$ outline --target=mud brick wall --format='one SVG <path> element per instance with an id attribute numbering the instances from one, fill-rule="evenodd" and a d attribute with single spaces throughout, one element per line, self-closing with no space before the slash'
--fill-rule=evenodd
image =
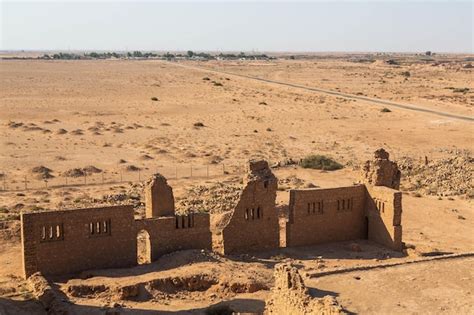
<path id="1" fill-rule="evenodd" d="M 301 246 L 317 244 L 328 242 L 340 241 L 367 238 L 367 224 L 365 216 L 366 188 L 362 185 L 355 186 L 321 189 L 290 190 L 289 219 L 286 230 L 287 243 L 287 247 L 294 246 Z"/>
<path id="2" fill-rule="evenodd" d="M 272 177 L 267 180 L 261 179 L 249 181 L 241 194 L 239 201 L 235 209 L 229 222 L 222 232 L 223 254 L 241 253 L 261 250 L 279 248 L 279 231 L 278 214 L 275 205 L 277 182 L 276 178 Z"/>
<path id="3" fill-rule="evenodd" d="M 367 214 L 369 227 L 368 234 L 368 239 L 388 247 L 395 250 L 402 250 L 402 227 L 401 223 L 402 211 L 402 192 L 387 187 L 379 186 L 367 186 L 367 194 L 368 196 L 366 204 Z"/>
<path id="4" fill-rule="evenodd" d="M 136 264 L 136 236 L 134 227 L 133 206 L 111 206 L 113 207 L 94 208 L 21 214 L 22 234 L 23 269 L 25 278 L 38 271 L 46 275 L 57 275 L 74 273 L 90 269 L 124 267 Z"/>
<path id="5" fill-rule="evenodd" d="M 210 228 L 210 219 L 209 214 L 203 213 L 195 213 L 197 214 L 181 215 L 139 220 L 136 221 L 136 230 L 135 235 L 142 230 L 148 231 L 150 242 L 151 261 L 153 261 L 165 254 L 180 250 L 191 249 L 212 249 L 212 238 Z"/>
<path id="6" fill-rule="evenodd" d="M 145 213 L 147 218 L 153 218 L 163 216 L 170 216 L 174 215 L 175 211 L 175 207 L 174 198 L 172 187 L 168 185 L 166 178 L 161 175 L 157 173 L 153 175 L 151 179 L 146 183 L 145 190 L 145 207 L 146 205 Z"/>

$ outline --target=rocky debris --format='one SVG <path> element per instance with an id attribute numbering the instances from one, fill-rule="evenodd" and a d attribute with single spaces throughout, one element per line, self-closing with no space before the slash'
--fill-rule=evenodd
<path id="1" fill-rule="evenodd" d="M 276 264 L 274 271 L 275 285 L 271 292 L 270 296 L 266 301 L 265 314 L 291 314 L 295 315 L 324 314 L 328 315 L 337 314 L 344 314 L 346 313 L 333 296 L 326 296 L 322 298 L 313 298 L 310 293 L 298 271 L 297 268 L 288 263 Z"/>
<path id="2" fill-rule="evenodd" d="M 409 157 L 403 157 L 398 162 L 404 175 L 402 179 L 402 186 L 403 190 L 433 195 L 448 196 L 461 195 L 465 195 L 470 198 L 474 198 L 474 178 L 472 175 L 474 171 L 474 159 L 469 151 L 453 150 L 448 151 L 449 157 L 430 161 L 427 157 L 424 161 L 418 161 Z"/>
<path id="3" fill-rule="evenodd" d="M 303 179 L 301 179 L 294 175 L 292 175 L 285 178 L 279 178 L 278 183 L 280 187 L 280 188 L 289 189 L 296 189 L 304 187 L 307 188 L 315 187 L 316 186 L 312 184 L 307 182 Z"/>
<path id="4" fill-rule="evenodd" d="M 71 285 L 67 287 L 67 293 L 72 296 L 75 297 L 97 297 L 97 295 L 101 293 L 106 292 L 109 288 L 102 284 L 100 285 L 92 285 L 81 284 L 77 285 Z"/>
<path id="5" fill-rule="evenodd" d="M 0 240 L 11 241 L 20 241 L 21 235 L 21 224 L 18 217 L 18 220 L 4 220 L 0 221 Z"/>
<path id="6" fill-rule="evenodd" d="M 32 167 L 31 173 L 33 173 L 35 178 L 41 180 L 45 180 L 47 179 L 54 178 L 54 175 L 51 174 L 52 170 L 44 166 L 38 166 L 33 168 Z"/>
<path id="7" fill-rule="evenodd" d="M 180 214 L 185 214 L 191 212 L 207 212 L 213 214 L 221 213 L 233 210 L 237 204 L 242 188 L 237 185 L 229 184 L 219 182 L 208 186 L 199 185 L 190 187 L 185 194 L 185 197 L 177 200 L 176 208 L 176 212 Z"/>
<path id="8" fill-rule="evenodd" d="M 370 161 L 366 161 L 363 167 L 363 172 L 362 177 L 363 181 L 369 184 L 376 186 L 384 186 L 398 190 L 400 185 L 400 181 L 401 173 L 396 163 L 389 160 L 389 153 L 382 148 L 374 151 L 374 159 Z"/>
<path id="9" fill-rule="evenodd" d="M 289 166 L 296 165 L 300 162 L 291 158 L 287 158 L 279 161 L 275 163 L 270 167 L 272 168 L 276 168 Z M 269 131 L 268 129 L 267 131 Z"/>
<path id="10" fill-rule="evenodd" d="M 32 291 L 34 297 L 41 302 L 46 311 L 47 309 L 49 314 L 70 314 L 68 308 L 69 308 L 62 296 L 63 295 L 53 288 L 48 281 L 40 272 L 36 272 L 27 279 L 28 285 Z"/>

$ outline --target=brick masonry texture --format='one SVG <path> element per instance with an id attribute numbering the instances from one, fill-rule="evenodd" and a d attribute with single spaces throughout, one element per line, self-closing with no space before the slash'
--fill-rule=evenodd
<path id="1" fill-rule="evenodd" d="M 212 236 L 220 240 L 214 250 L 226 255 L 280 248 L 279 220 L 275 202 L 278 181 L 265 161 L 250 161 L 239 201 L 221 230 L 212 235 L 210 228 L 210 215 L 206 213 L 192 213 L 181 216 L 175 214 L 173 191 L 161 174 L 155 174 L 145 187 L 146 205 L 146 214 L 144 219 L 135 219 L 132 206 L 117 206 L 21 214 L 21 226 L 23 265 L 25 279 L 37 272 L 47 275 L 60 275 L 77 273 L 86 270 L 125 267 L 137 265 L 137 236 L 142 230 L 147 232 L 147 251 L 152 262 L 167 253 L 187 249 L 213 249 Z M 344 240 L 368 239 L 395 250 L 402 250 L 402 193 L 391 186 L 400 178 L 396 164 L 388 160 L 388 153 L 378 150 L 374 158 L 385 162 L 377 165 L 377 172 L 366 175 L 365 179 L 383 174 L 383 183 L 388 183 L 390 187 L 365 184 L 336 188 L 291 190 L 289 194 L 289 216 L 284 237 L 286 246 L 303 246 Z"/>

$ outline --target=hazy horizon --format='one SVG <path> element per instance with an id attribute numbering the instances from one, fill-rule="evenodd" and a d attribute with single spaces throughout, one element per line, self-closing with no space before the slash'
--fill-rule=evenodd
<path id="1" fill-rule="evenodd" d="M 346 52 L 353 53 L 420 53 L 428 50 L 440 53 L 473 53 L 473 4 L 469 2 L 450 2 L 446 1 L 420 2 L 403 1 L 393 2 L 380 1 L 362 2 L 302 2 L 298 3 L 270 2 L 194 2 L 190 3 L 144 2 L 135 3 L 129 2 L 16 2 L 4 1 L 1 5 L 1 51 L 168 51 L 172 52 L 181 51 L 235 52 L 312 53 Z"/>

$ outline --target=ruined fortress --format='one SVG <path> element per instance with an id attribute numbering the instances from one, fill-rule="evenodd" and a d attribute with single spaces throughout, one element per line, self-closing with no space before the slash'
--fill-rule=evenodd
<path id="1" fill-rule="evenodd" d="M 283 236 L 287 247 L 312 245 L 330 242 L 363 239 L 367 239 L 398 251 L 402 250 L 402 228 L 401 224 L 402 202 L 399 189 L 400 175 L 397 165 L 389 160 L 388 153 L 381 149 L 375 152 L 374 160 L 365 163 L 363 182 L 349 187 L 300 189 L 289 190 L 289 218 L 284 229 L 285 233 L 280 236 L 279 216 L 275 203 L 278 181 L 265 161 L 250 161 L 248 172 L 244 180 L 245 186 L 233 211 L 223 221 L 220 230 L 211 232 L 209 213 L 175 214 L 173 191 L 163 176 L 156 174 L 146 185 L 146 205 L 145 218 L 135 220 L 133 206 L 117 206 L 21 214 L 21 228 L 24 277 L 28 277 L 38 271 L 46 275 L 60 275 L 77 273 L 86 270 L 137 266 L 137 234 L 145 231 L 149 261 L 154 261 L 164 254 L 185 249 L 205 249 L 217 251 L 224 255 L 279 248 Z"/>

